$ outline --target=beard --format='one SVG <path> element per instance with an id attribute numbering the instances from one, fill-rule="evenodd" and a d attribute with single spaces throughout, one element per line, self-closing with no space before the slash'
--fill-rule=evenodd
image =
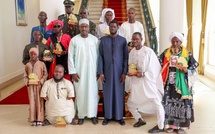
<path id="1" fill-rule="evenodd" d="M 61 81 L 64 77 L 62 77 L 58 79 L 53 76 L 54 81 L 57 83 Z"/>
<path id="2" fill-rule="evenodd" d="M 118 32 L 116 31 L 114 32 L 110 32 L 111 35 L 114 35 Z"/>

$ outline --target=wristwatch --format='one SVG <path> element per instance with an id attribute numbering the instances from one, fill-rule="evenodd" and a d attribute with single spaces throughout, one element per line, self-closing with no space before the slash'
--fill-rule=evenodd
<path id="1" fill-rule="evenodd" d="M 142 77 L 146 76 L 145 75 L 145 72 L 142 72 Z"/>

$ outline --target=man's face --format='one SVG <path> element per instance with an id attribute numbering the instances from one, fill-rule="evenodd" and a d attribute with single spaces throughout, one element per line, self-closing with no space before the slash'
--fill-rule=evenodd
<path id="1" fill-rule="evenodd" d="M 46 13 L 42 12 L 40 12 L 38 18 L 40 22 L 41 23 L 45 23 L 47 19 L 47 17 Z"/>
<path id="2" fill-rule="evenodd" d="M 89 30 L 89 25 L 88 25 L 84 23 L 83 22 L 80 26 L 79 24 L 79 28 L 81 35 L 85 35 L 84 36 L 88 34 Z"/>
<path id="3" fill-rule="evenodd" d="M 142 44 L 142 39 L 139 34 L 133 34 L 132 37 L 132 43 L 134 46 L 135 47 L 142 45 L 141 42 Z"/>
<path id="4" fill-rule="evenodd" d="M 135 15 L 136 15 L 134 10 L 130 9 L 128 11 L 128 19 L 130 20 L 134 20 L 135 19 Z"/>
<path id="5" fill-rule="evenodd" d="M 53 29 L 54 33 L 59 33 L 61 31 L 62 27 L 60 23 L 56 23 L 53 25 Z"/>
<path id="6" fill-rule="evenodd" d="M 106 21 L 109 21 L 110 22 L 112 18 L 113 15 L 111 11 L 107 11 L 109 12 L 106 12 L 105 17 Z"/>
<path id="7" fill-rule="evenodd" d="M 88 17 L 88 13 L 86 9 L 82 9 L 80 13 L 81 17 L 82 18 L 86 18 L 87 20 Z"/>
<path id="8" fill-rule="evenodd" d="M 36 30 L 33 34 L 34 41 L 36 42 L 40 42 L 42 39 L 42 37 L 41 32 L 37 31 Z"/>
<path id="9" fill-rule="evenodd" d="M 67 14 L 71 14 L 73 11 L 73 6 L 65 6 L 65 10 Z"/>
<path id="10" fill-rule="evenodd" d="M 63 78 L 64 74 L 64 68 L 57 66 L 56 66 L 54 70 L 54 78 L 57 80 L 61 80 L 59 79 Z"/>
<path id="11" fill-rule="evenodd" d="M 115 23 L 110 23 L 110 24 L 109 28 L 110 32 L 111 35 L 115 35 L 116 34 L 118 29 L 118 25 Z"/>
<path id="12" fill-rule="evenodd" d="M 36 61 L 38 56 L 35 52 L 31 51 L 33 52 L 30 52 L 29 57 L 30 55 L 30 60 L 32 61 Z"/>
<path id="13" fill-rule="evenodd" d="M 176 37 L 174 37 L 173 39 L 172 37 L 171 43 L 173 48 L 175 49 L 179 49 L 181 44 L 183 43 Z"/>

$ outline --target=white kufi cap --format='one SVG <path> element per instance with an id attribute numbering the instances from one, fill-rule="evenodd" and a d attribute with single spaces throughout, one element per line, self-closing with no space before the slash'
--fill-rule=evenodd
<path id="1" fill-rule="evenodd" d="M 89 20 L 84 18 L 85 19 L 80 19 L 79 21 L 79 25 L 84 24 L 82 23 L 89 25 Z"/>

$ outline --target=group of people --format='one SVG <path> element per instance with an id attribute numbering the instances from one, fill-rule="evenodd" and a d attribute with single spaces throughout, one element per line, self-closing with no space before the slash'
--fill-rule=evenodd
<path id="1" fill-rule="evenodd" d="M 156 56 L 151 48 L 144 46 L 145 40 L 143 25 L 139 22 L 135 20 L 135 8 L 128 8 L 128 20 L 121 25 L 115 20 L 114 10 L 109 8 L 103 9 L 101 18 L 97 30 L 95 24 L 87 19 L 89 13 L 86 8 L 81 8 L 80 16 L 72 13 L 74 4 L 71 0 L 64 0 L 66 14 L 61 15 L 55 20 L 46 25 L 47 14 L 43 11 L 39 13 L 40 26 L 32 28 L 31 43 L 24 48 L 23 55 L 23 63 L 25 66 L 24 80 L 28 90 L 30 106 L 29 111 L 29 120 L 32 126 L 56 123 L 57 116 L 63 117 L 66 123 L 83 125 L 85 118 L 90 118 L 93 124 L 98 124 L 97 114 L 98 106 L 98 78 L 102 84 L 103 98 L 103 113 L 104 119 L 101 125 L 106 125 L 111 121 L 118 121 L 120 125 L 126 125 L 123 116 L 125 103 L 124 99 L 125 95 L 125 91 L 130 93 L 127 103 L 128 108 L 134 118 L 137 122 L 132 126 L 137 127 L 147 124 L 140 113 L 157 114 L 157 125 L 148 131 L 149 133 L 168 132 L 172 132 L 176 129 L 178 133 L 184 133 L 186 128 L 190 128 L 190 122 L 194 121 L 193 111 L 192 86 L 194 82 L 190 82 L 191 77 L 196 73 L 195 70 L 198 66 L 198 64 L 189 51 L 182 45 L 184 37 L 183 33 L 175 32 L 171 33 L 170 38 L 171 46 L 164 51 L 160 56 Z M 51 54 L 51 59 L 45 61 L 44 56 L 44 50 L 49 50 Z M 133 63 L 136 67 L 136 73 L 131 73 L 128 66 Z M 177 63 L 172 65 L 172 63 L 175 58 Z M 127 46 L 132 43 L 133 48 Z"/>

